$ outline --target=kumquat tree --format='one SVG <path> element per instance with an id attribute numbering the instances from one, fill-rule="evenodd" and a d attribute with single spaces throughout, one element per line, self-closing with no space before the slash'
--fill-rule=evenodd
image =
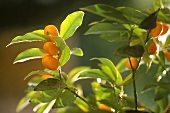
<path id="1" fill-rule="evenodd" d="M 164 6 L 163 2 L 160 0 L 154 0 L 153 8 L 144 10 L 137 10 L 133 8 L 124 6 L 116 7 L 106 4 L 96 4 L 83 7 L 67 16 L 61 24 L 59 29 L 54 25 L 47 25 L 42 29 L 29 32 L 21 36 L 17 36 L 6 46 L 11 46 L 18 43 L 26 42 L 30 43 L 36 41 L 42 41 L 44 44 L 42 48 L 32 48 L 25 50 L 16 56 L 14 64 L 34 59 L 40 58 L 45 69 L 43 70 L 35 70 L 27 74 L 24 79 L 29 79 L 28 86 L 26 90 L 26 95 L 21 99 L 16 108 L 16 111 L 19 112 L 30 104 L 35 104 L 33 111 L 39 113 L 49 113 L 53 108 L 56 113 L 92 113 L 96 112 L 101 113 L 110 113 L 108 112 L 117 113 L 170 113 L 170 74 L 169 70 L 170 66 L 170 35 L 169 31 L 170 17 L 170 9 Z M 88 35 L 97 35 L 101 38 L 109 43 L 115 42 L 117 43 L 124 42 L 124 45 L 120 47 L 115 51 L 113 51 L 113 56 L 119 56 L 121 60 L 116 64 L 108 58 L 100 57 L 90 58 L 91 62 L 95 60 L 98 62 L 98 68 L 87 66 L 76 67 L 68 73 L 63 72 L 63 67 L 70 59 L 71 55 L 82 56 L 87 53 L 83 53 L 82 49 L 78 47 L 70 48 L 66 42 L 82 24 L 85 12 L 89 12 L 103 18 L 99 21 L 97 20 L 89 24 L 89 29 L 83 34 Z M 74 84 L 77 80 L 78 81 L 83 79 L 87 80 L 92 79 L 91 83 L 92 93 L 86 96 L 83 96 L 83 92 L 81 88 Z M 140 76 L 147 77 L 148 75 L 152 76 L 152 80 L 141 86 L 143 88 L 140 92 L 136 84 L 141 81 Z M 139 92 L 144 95 L 151 91 L 155 92 L 150 96 L 146 96 L 147 103 L 140 99 Z M 129 85 L 132 86 L 130 91 L 132 95 L 128 95 L 126 87 Z M 149 107 L 150 100 L 154 101 L 153 107 Z"/>

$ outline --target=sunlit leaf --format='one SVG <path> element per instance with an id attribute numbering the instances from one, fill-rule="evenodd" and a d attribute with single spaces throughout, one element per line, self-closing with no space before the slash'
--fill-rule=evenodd
<path id="1" fill-rule="evenodd" d="M 168 35 L 165 42 L 162 47 L 163 50 L 168 47 L 169 47 L 170 41 L 170 35 Z"/>
<path id="2" fill-rule="evenodd" d="M 45 53 L 43 52 L 45 51 L 39 48 L 30 48 L 32 49 L 28 49 L 22 52 L 18 55 L 14 61 L 14 64 L 20 62 L 24 62 L 28 60 L 34 59 L 41 58 L 43 57 Z"/>
<path id="3" fill-rule="evenodd" d="M 158 15 L 158 20 L 164 23 L 170 24 L 170 9 L 166 7 L 165 7 L 161 9 Z"/>
<path id="4" fill-rule="evenodd" d="M 142 45 L 129 46 L 128 44 L 128 46 L 124 46 L 117 49 L 115 53 L 115 55 L 117 55 L 121 57 L 141 57 L 143 55 L 144 51 L 144 49 Z"/>
<path id="5" fill-rule="evenodd" d="M 116 84 L 118 84 L 122 82 L 122 77 L 118 70 L 117 70 L 115 66 L 112 62 L 113 61 L 108 60 L 110 59 L 104 58 L 94 58 L 91 60 L 99 60 L 102 64 L 107 65 L 110 69 L 112 73 L 112 75 L 109 75 L 112 80 L 115 81 Z M 123 88 L 123 87 L 122 86 L 122 88 Z"/>
<path id="6" fill-rule="evenodd" d="M 72 48 L 71 50 L 71 54 L 74 55 L 79 56 L 83 56 L 83 52 L 81 48 Z"/>
<path id="7" fill-rule="evenodd" d="M 156 23 L 158 14 L 160 10 L 160 7 L 158 10 L 151 14 L 147 17 L 140 23 L 139 27 L 143 29 L 150 30 L 156 27 Z"/>
<path id="8" fill-rule="evenodd" d="M 71 53 L 70 49 L 66 44 L 65 48 L 61 51 L 60 61 L 60 65 L 63 66 L 70 58 Z"/>
<path id="9" fill-rule="evenodd" d="M 97 69 L 91 69 L 86 71 L 85 71 L 81 73 L 80 73 L 79 77 L 81 80 L 81 77 L 90 78 L 88 77 L 92 78 L 90 77 L 95 78 L 101 78 L 103 80 L 108 80 L 106 76 L 105 77 L 105 72 L 104 74 L 101 70 Z"/>
<path id="10" fill-rule="evenodd" d="M 44 30 L 35 30 L 35 31 L 27 33 L 26 34 L 22 36 L 18 36 L 13 39 L 10 44 L 7 45 L 7 46 L 18 43 L 25 42 L 41 41 L 45 41 L 43 42 L 48 41 L 50 40 L 44 35 Z"/>
<path id="11" fill-rule="evenodd" d="M 38 71 L 33 71 L 28 74 L 24 79 L 25 80 L 29 77 L 33 75 L 43 75 L 45 74 L 48 75 L 46 74 L 50 75 L 51 74 L 42 70 L 36 70 Z"/>
<path id="12" fill-rule="evenodd" d="M 77 28 L 81 25 L 83 20 L 84 12 L 80 11 L 75 11 L 77 12 L 74 12 L 68 15 L 65 20 L 61 23 L 60 30 L 60 36 L 65 40 L 73 35 Z"/>
<path id="13" fill-rule="evenodd" d="M 30 104 L 29 101 L 33 96 L 34 96 L 35 92 L 30 92 L 26 94 L 19 102 L 16 108 L 16 111 L 19 112 L 25 108 L 26 106 Z"/>
<path id="14" fill-rule="evenodd" d="M 63 82 L 60 80 L 53 78 L 49 78 L 45 80 L 44 80 L 37 85 L 34 90 L 37 91 L 41 91 L 52 90 L 60 88 L 67 88 L 67 85 Z"/>
<path id="15" fill-rule="evenodd" d="M 112 33 L 117 32 L 127 31 L 127 27 L 126 29 L 123 25 L 116 23 L 100 23 L 96 24 L 91 27 L 86 31 L 85 35 L 94 34 L 108 34 Z"/>
<path id="16" fill-rule="evenodd" d="M 128 23 L 127 19 L 124 17 L 124 15 L 113 7 L 108 5 L 102 4 L 94 4 L 96 5 L 92 5 L 81 8 L 79 9 L 84 10 L 90 12 L 103 17 L 106 18 L 107 18 L 119 23 Z"/>

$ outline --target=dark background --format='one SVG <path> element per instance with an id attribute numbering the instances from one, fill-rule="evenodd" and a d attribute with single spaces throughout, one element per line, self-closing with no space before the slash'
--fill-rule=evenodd
<path id="1" fill-rule="evenodd" d="M 26 33 L 34 30 L 43 29 L 46 25 L 51 24 L 55 24 L 59 30 L 59 26 L 66 16 L 71 13 L 78 10 L 80 9 L 78 8 L 97 3 L 103 3 L 115 6 L 128 6 L 133 7 L 137 9 L 143 9 L 147 8 L 152 7 L 153 1 L 151 0 L 1 0 L 0 3 L 0 113 L 15 113 L 15 108 L 19 100 L 25 95 L 24 90 L 26 89 L 28 80 L 22 80 L 30 71 L 38 70 L 43 68 L 41 64 L 41 59 L 33 60 L 27 62 L 15 64 L 15 65 L 12 64 L 16 56 L 22 51 L 31 47 L 42 47 L 43 43 L 39 42 L 27 43 L 18 44 L 10 46 L 7 49 L 6 46 L 15 36 L 22 35 Z M 85 36 L 83 35 L 88 28 L 88 24 L 95 20 L 100 20 L 101 18 L 97 16 L 87 12 L 86 11 L 84 19 L 83 24 L 77 31 L 72 38 L 68 39 L 67 42 L 70 47 L 81 47 L 85 54 L 83 57 L 78 57 L 72 56 L 71 59 L 63 68 L 64 71 L 69 72 L 73 67 L 83 65 L 92 65 L 90 66 L 96 65 L 91 61 L 88 59 L 95 57 L 105 57 L 109 58 L 116 64 L 120 59 L 119 57 L 113 56 L 113 52 L 117 47 L 121 45 L 120 43 L 111 43 L 103 40 L 94 35 Z M 32 113 L 32 105 L 20 112 L 22 113 Z"/>

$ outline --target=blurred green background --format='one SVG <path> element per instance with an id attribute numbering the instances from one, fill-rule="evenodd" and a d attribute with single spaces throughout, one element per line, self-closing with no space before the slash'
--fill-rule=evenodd
<path id="1" fill-rule="evenodd" d="M 59 30 L 59 26 L 66 16 L 71 13 L 78 10 L 80 9 L 78 8 L 97 3 L 101 3 L 108 4 L 114 6 L 126 6 L 133 7 L 137 9 L 143 9 L 152 8 L 153 0 L 1 0 L 0 3 L 0 64 L 0 107 L 1 113 L 15 113 L 15 108 L 19 100 L 25 95 L 24 90 L 26 89 L 28 81 L 22 79 L 31 71 L 38 70 L 43 68 L 41 64 L 41 59 L 33 60 L 27 62 L 15 64 L 15 65 L 12 64 L 17 54 L 28 48 L 33 47 L 38 47 L 42 48 L 43 44 L 42 42 L 25 43 L 13 45 L 6 48 L 6 46 L 15 36 L 22 35 L 26 33 L 34 30 L 43 29 L 46 25 L 51 24 L 55 24 Z M 105 57 L 111 59 L 116 65 L 121 58 L 113 55 L 114 50 L 123 44 L 123 43 L 108 42 L 99 38 L 97 35 L 89 35 L 87 36 L 83 35 L 88 28 L 88 24 L 94 21 L 102 19 L 97 16 L 87 12 L 86 11 L 84 19 L 83 24 L 77 31 L 73 36 L 73 37 L 67 40 L 67 44 L 71 47 L 79 47 L 83 49 L 85 55 L 82 57 L 78 57 L 72 56 L 69 62 L 63 67 L 63 71 L 68 72 L 76 66 L 86 65 L 86 66 L 90 65 L 96 67 L 96 62 L 88 60 L 91 58 L 96 57 Z M 33 105 L 27 107 L 20 113 L 29 113 L 33 112 L 32 109 Z M 139 91 L 141 90 L 143 82 L 142 83 L 143 78 L 141 78 L 140 82 L 138 82 L 139 87 Z M 126 90 L 132 91 L 131 87 L 128 87 Z M 148 78 L 152 78 L 149 75 Z M 140 70 L 142 74 L 142 69 Z M 152 93 L 149 94 L 152 96 Z"/>

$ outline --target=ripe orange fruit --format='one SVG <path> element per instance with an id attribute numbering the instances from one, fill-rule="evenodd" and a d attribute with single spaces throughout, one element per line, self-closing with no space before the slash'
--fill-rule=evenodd
<path id="1" fill-rule="evenodd" d="M 100 104 L 98 108 L 101 110 L 108 111 L 112 111 L 112 108 L 108 106 L 107 106 L 104 104 Z"/>
<path id="2" fill-rule="evenodd" d="M 165 58 L 169 61 L 170 61 L 170 52 L 167 50 L 164 51 Z"/>
<path id="3" fill-rule="evenodd" d="M 157 52 L 157 45 L 156 41 L 153 40 L 153 41 L 149 47 L 148 48 L 148 53 L 151 54 L 156 54 Z"/>
<path id="4" fill-rule="evenodd" d="M 163 29 L 163 27 L 162 23 L 157 21 L 156 23 L 156 27 L 151 30 L 150 33 L 151 37 L 154 38 L 158 37 L 161 33 Z"/>
<path id="5" fill-rule="evenodd" d="M 57 58 L 52 57 L 54 56 L 49 55 L 45 55 L 42 60 L 42 65 L 46 68 L 50 70 L 57 70 L 60 65 L 60 63 Z"/>
<path id="6" fill-rule="evenodd" d="M 43 48 L 46 53 L 53 56 L 58 54 L 59 50 L 57 46 L 52 42 L 48 42 L 44 43 L 44 44 Z"/>
<path id="7" fill-rule="evenodd" d="M 53 36 L 59 36 L 59 33 L 57 28 L 53 25 L 47 25 L 44 29 L 44 35 L 48 37 L 52 42 L 55 42 L 55 39 L 54 41 Z"/>
<path id="8" fill-rule="evenodd" d="M 169 29 L 169 26 L 166 24 L 162 24 L 163 26 L 163 30 L 160 35 L 161 36 L 167 33 Z"/>
<path id="9" fill-rule="evenodd" d="M 126 66 L 129 70 L 133 70 L 132 69 L 133 66 L 133 69 L 136 69 L 138 65 L 139 61 L 138 62 L 137 58 L 131 57 L 129 62 L 129 59 L 126 61 Z M 132 68 L 131 65 L 131 64 L 132 64 Z M 130 64 L 130 60 L 131 62 Z"/>

